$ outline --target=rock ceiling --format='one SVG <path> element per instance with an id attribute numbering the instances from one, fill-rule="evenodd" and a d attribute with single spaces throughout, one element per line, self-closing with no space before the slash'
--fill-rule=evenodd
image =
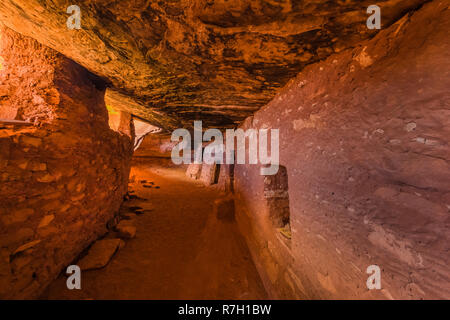
<path id="1" fill-rule="evenodd" d="M 358 1 L 354 0 L 247 0 L 170 0 L 165 1 L 133 0 L 94 0 L 0 0 L 0 21 L 17 32 L 32 37 L 67 56 L 96 74 L 108 80 L 110 84 L 106 97 L 107 103 L 118 109 L 127 110 L 139 117 L 166 129 L 192 125 L 192 119 L 204 120 L 204 126 L 221 127 L 234 126 L 269 101 L 283 85 L 306 65 L 325 58 L 334 52 L 338 52 L 374 35 L 375 31 L 366 29 L 367 6 L 374 4 L 381 6 L 383 27 L 390 25 L 407 12 L 420 6 L 425 0 Z M 82 9 L 81 30 L 69 30 L 65 24 L 69 16 L 65 9 L 75 3 Z"/>

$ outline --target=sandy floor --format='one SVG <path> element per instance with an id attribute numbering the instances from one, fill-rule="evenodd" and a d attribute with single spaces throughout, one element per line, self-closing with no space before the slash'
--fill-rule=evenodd
<path id="1" fill-rule="evenodd" d="M 42 297 L 44 299 L 263 299 L 267 296 L 244 241 L 235 224 L 219 221 L 213 214 L 213 201 L 221 196 L 217 191 L 205 187 L 199 182 L 187 179 L 181 169 L 170 169 L 159 167 L 150 167 L 141 163 L 133 166 L 131 176 L 135 177 L 130 186 L 138 196 L 148 200 L 134 200 L 128 203 L 129 206 L 135 205 L 145 208 L 153 208 L 153 211 L 136 217 L 137 237 L 126 241 L 126 246 L 119 250 L 107 266 L 102 269 L 82 272 L 82 290 L 68 290 L 65 283 L 66 279 L 63 274 L 51 285 Z M 150 181 L 161 188 L 144 188 L 140 182 L 142 180 Z"/>

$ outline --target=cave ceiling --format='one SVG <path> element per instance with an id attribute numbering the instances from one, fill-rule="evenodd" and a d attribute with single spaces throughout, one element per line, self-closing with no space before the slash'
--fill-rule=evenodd
<path id="1" fill-rule="evenodd" d="M 408 11 L 413 10 L 426 1 L 422 0 L 355 1 L 351 0 L 332 1 L 316 0 L 301 1 L 263 0 L 242 1 L 234 0 L 189 0 L 152 1 L 146 0 L 113 1 L 71 0 L 0 0 L 0 21 L 13 30 L 36 39 L 41 43 L 58 51 L 109 82 L 105 101 L 114 108 L 124 110 L 167 130 L 182 126 L 191 126 L 193 120 L 203 120 L 205 127 L 233 127 L 272 99 L 276 92 L 307 65 L 323 59 L 334 53 L 351 47 L 375 34 L 378 30 L 369 30 L 366 26 L 367 15 L 366 8 L 374 3 L 381 7 L 383 29 L 393 23 Z M 68 30 L 66 23 L 69 15 L 66 10 L 72 3 L 81 7 L 81 30 Z"/>

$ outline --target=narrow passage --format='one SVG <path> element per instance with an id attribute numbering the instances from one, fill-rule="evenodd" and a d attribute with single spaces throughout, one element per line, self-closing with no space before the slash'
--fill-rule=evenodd
<path id="1" fill-rule="evenodd" d="M 219 192 L 185 176 L 184 171 L 179 168 L 169 168 L 135 160 L 131 173 L 130 188 L 138 198 L 127 202 L 122 211 L 126 213 L 128 207 L 141 207 L 145 214 L 132 216 L 138 231 L 135 238 L 125 241 L 125 246 L 120 248 L 106 267 L 82 272 L 82 290 L 68 290 L 66 286 L 66 276 L 62 275 L 52 284 L 42 298 L 57 299 L 263 299 L 267 296 L 244 240 L 238 230 L 236 223 L 219 220 L 213 213 L 214 201 L 222 196 Z"/>

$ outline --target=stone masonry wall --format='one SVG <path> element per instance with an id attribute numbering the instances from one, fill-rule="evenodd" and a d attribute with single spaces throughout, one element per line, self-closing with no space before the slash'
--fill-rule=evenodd
<path id="1" fill-rule="evenodd" d="M 1 33 L 0 50 L 2 65 L 0 72 L 0 110 L 14 110 L 17 119 L 29 121 L 34 125 L 24 126 L 0 124 L 0 298 L 36 298 L 46 286 L 92 242 L 105 233 L 107 222 L 112 219 L 119 208 L 127 188 L 133 137 L 110 130 L 104 101 L 105 85 L 102 81 L 72 61 L 30 39 L 3 28 Z"/>
<path id="2" fill-rule="evenodd" d="M 449 244 L 450 182 L 450 73 L 450 15 L 447 1 L 433 1 L 357 47 L 332 56 L 328 59 L 308 67 L 294 79 L 266 106 L 245 121 L 241 128 L 267 128 L 280 129 L 280 164 L 287 169 L 291 239 L 285 236 L 271 223 L 264 195 L 264 177 L 259 175 L 259 166 L 235 165 L 235 181 L 237 218 L 271 297 L 308 299 L 356 298 L 395 299 L 450 298 Z M 366 268 L 377 264 L 381 269 L 381 290 L 368 290 Z"/>

